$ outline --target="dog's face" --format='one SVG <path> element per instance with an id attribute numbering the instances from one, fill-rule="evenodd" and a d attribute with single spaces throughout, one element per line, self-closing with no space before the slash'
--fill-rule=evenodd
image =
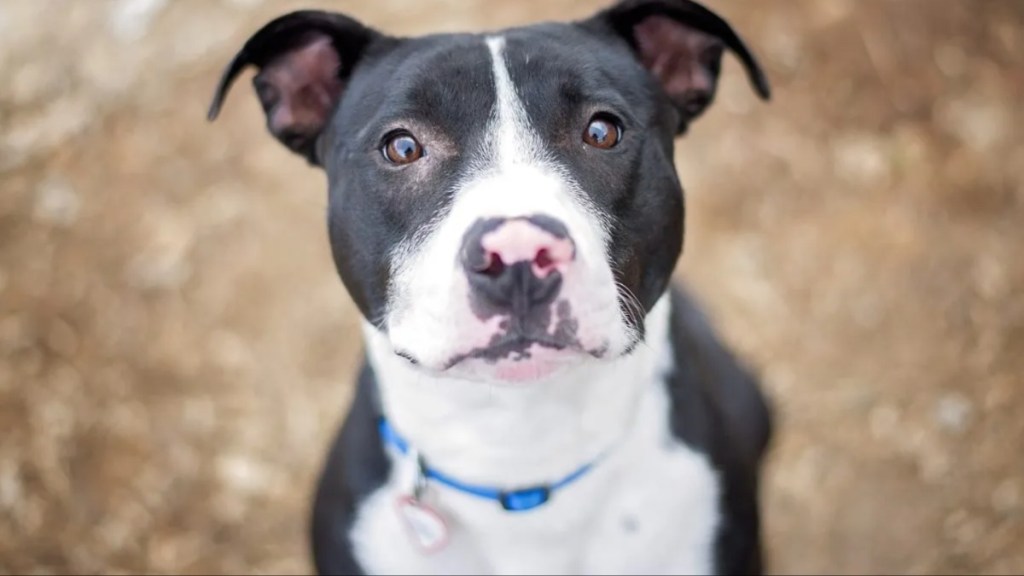
<path id="1" fill-rule="evenodd" d="M 673 140 L 712 102 L 723 49 L 730 48 L 740 57 L 756 90 L 767 99 L 769 89 L 759 66 L 730 27 L 712 12 L 685 0 L 626 1 L 585 21 L 518 28 L 487 35 L 439 35 L 407 39 L 388 37 L 339 14 L 305 11 L 282 16 L 253 35 L 225 73 L 210 113 L 214 118 L 233 79 L 250 63 L 260 70 L 253 83 L 267 116 L 268 128 L 281 142 L 327 172 L 330 191 L 328 228 L 338 273 L 372 330 L 379 331 L 396 354 L 427 371 L 491 380 L 530 380 L 578 363 L 628 354 L 643 337 L 643 318 L 665 290 L 682 247 L 684 201 L 673 163 Z"/>

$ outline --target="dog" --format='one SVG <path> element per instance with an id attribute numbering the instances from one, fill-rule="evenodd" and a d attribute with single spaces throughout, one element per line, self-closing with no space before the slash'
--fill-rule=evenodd
<path id="1" fill-rule="evenodd" d="M 684 237 L 684 195 L 673 163 L 674 143 L 713 101 L 724 51 L 737 56 L 756 95 L 769 100 L 769 83 L 757 60 L 731 26 L 714 12 L 689 0 L 625 0 L 578 21 L 542 23 L 481 34 L 442 34 L 408 38 L 389 36 L 342 14 L 308 10 L 281 15 L 251 36 L 224 71 L 208 115 L 215 120 L 234 81 L 250 65 L 259 70 L 252 81 L 272 136 L 326 174 L 329 193 L 327 228 L 336 271 L 362 316 L 365 357 L 351 406 L 323 467 L 312 510 L 311 539 L 318 573 L 440 574 L 759 573 L 764 569 L 758 491 L 760 470 L 772 436 L 772 411 L 755 375 L 725 344 L 686 287 L 671 280 Z"/>

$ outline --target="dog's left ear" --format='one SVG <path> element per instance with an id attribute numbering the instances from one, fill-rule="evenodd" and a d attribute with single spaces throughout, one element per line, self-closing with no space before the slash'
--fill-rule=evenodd
<path id="1" fill-rule="evenodd" d="M 745 67 L 751 84 L 760 97 L 765 100 L 770 99 L 770 88 L 766 77 L 758 62 L 726 21 L 700 4 L 687 0 L 625 0 L 581 23 L 586 28 L 605 33 L 612 33 L 623 38 L 633 50 L 641 64 L 654 75 L 681 115 L 678 133 L 684 133 L 692 120 L 696 118 L 710 105 L 714 98 L 724 48 L 728 48 L 737 55 Z"/>

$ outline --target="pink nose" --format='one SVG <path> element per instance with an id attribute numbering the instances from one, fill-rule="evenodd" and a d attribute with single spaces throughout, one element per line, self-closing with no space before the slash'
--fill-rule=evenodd
<path id="1" fill-rule="evenodd" d="M 529 262 L 535 277 L 545 278 L 554 271 L 564 272 L 574 258 L 575 252 L 574 245 L 562 229 L 552 229 L 541 221 L 535 223 L 526 219 L 514 219 L 506 222 L 482 236 L 480 244 L 484 252 L 482 266 L 478 271 L 490 275 L 497 276 L 508 266 L 521 262 Z"/>

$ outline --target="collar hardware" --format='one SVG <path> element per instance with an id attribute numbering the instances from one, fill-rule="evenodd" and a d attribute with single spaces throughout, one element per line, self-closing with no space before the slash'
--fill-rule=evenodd
<path id="1" fill-rule="evenodd" d="M 416 452 L 417 464 L 419 470 L 414 497 L 419 499 L 429 479 L 457 491 L 484 499 L 495 501 L 505 510 L 511 512 L 524 512 L 538 508 L 550 501 L 554 493 L 577 480 L 588 472 L 596 464 L 597 460 L 585 464 L 567 476 L 554 483 L 509 490 L 461 482 L 456 479 L 428 466 L 422 455 Z M 386 418 L 378 417 L 378 428 L 382 442 L 397 449 L 401 454 L 406 455 L 413 451 L 406 440 L 392 427 Z"/>

